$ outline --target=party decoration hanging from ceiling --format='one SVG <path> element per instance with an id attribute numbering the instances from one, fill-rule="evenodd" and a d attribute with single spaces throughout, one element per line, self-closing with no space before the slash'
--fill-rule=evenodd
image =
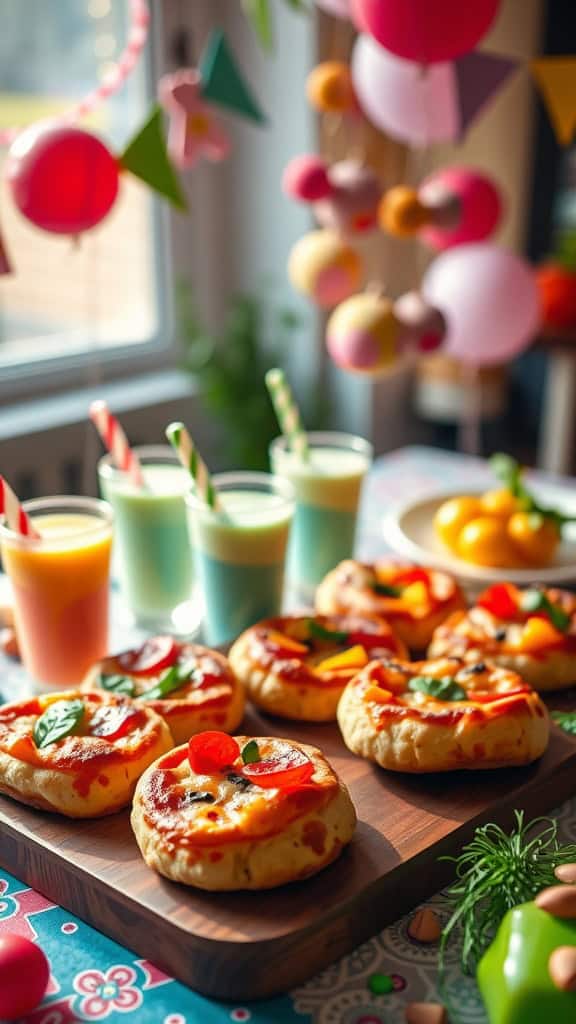
<path id="1" fill-rule="evenodd" d="M 144 124 L 129 143 L 119 158 L 119 166 L 133 174 L 181 210 L 187 210 L 187 202 L 177 177 L 168 158 L 163 129 L 161 108 L 156 106 Z"/>
<path id="2" fill-rule="evenodd" d="M 282 188 L 286 195 L 301 202 L 312 202 L 329 196 L 333 190 L 328 174 L 329 169 L 327 163 L 320 157 L 314 154 L 304 154 L 291 160 L 284 170 L 282 178 Z"/>
<path id="3" fill-rule="evenodd" d="M 319 64 L 309 73 L 306 83 L 306 92 L 309 103 L 316 110 L 323 113 L 348 114 L 358 110 L 349 65 L 342 61 L 330 60 Z"/>
<path id="4" fill-rule="evenodd" d="M 199 65 L 202 95 L 204 99 L 255 122 L 262 125 L 266 120 L 265 116 L 253 95 L 247 82 L 239 69 L 222 31 L 216 30 L 211 33 L 200 60 Z"/>
<path id="5" fill-rule="evenodd" d="M 497 227 L 502 215 L 502 203 L 499 188 L 487 175 L 464 167 L 448 167 L 432 173 L 417 190 L 401 185 L 390 189 L 381 200 L 378 213 L 380 225 L 384 230 L 397 237 L 412 237 L 416 234 L 432 248 L 442 250 L 468 242 L 480 241 L 490 236 Z"/>
<path id="6" fill-rule="evenodd" d="M 518 66 L 517 59 L 491 54 L 468 54 L 451 63 L 436 63 L 423 71 L 422 66 L 390 54 L 369 36 L 360 34 L 354 45 L 351 62 L 352 80 L 357 100 L 365 115 L 372 124 L 397 140 L 420 146 L 435 142 L 461 140 L 472 124 L 498 94 Z"/>
<path id="7" fill-rule="evenodd" d="M 383 47 L 396 56 L 422 64 L 428 64 L 451 60 L 472 50 L 490 29 L 499 8 L 500 0 L 403 0 L 350 0 L 351 15 L 359 31 L 369 34 Z"/>
<path id="8" fill-rule="evenodd" d="M 338 305 L 329 318 L 326 329 L 326 344 L 331 357 L 338 366 L 352 372 L 373 374 L 380 373 L 394 364 L 400 353 L 401 326 L 394 313 L 392 301 L 383 295 L 368 291 L 352 296 Z"/>
<path id="9" fill-rule="evenodd" d="M 168 152 L 175 165 L 182 169 L 188 169 L 194 166 L 201 157 L 213 162 L 223 161 L 230 153 L 230 142 L 217 116 L 202 98 L 200 73 L 194 69 L 183 69 L 174 73 L 165 75 L 159 80 L 158 93 L 160 102 L 169 117 Z"/>
<path id="10" fill-rule="evenodd" d="M 347 20 L 351 17 L 350 6 L 350 0 L 315 0 L 316 5 L 327 13 L 339 18 Z"/>
<path id="11" fill-rule="evenodd" d="M 301 156 L 292 160 L 285 169 L 282 181 L 284 191 L 293 198 L 303 202 L 312 202 L 314 215 L 320 225 L 346 235 L 365 233 L 375 228 L 378 220 L 378 207 L 382 194 L 382 187 L 378 177 L 366 164 L 354 159 L 343 160 L 329 166 L 319 158 L 312 156 Z"/>
<path id="12" fill-rule="evenodd" d="M 272 0 L 241 0 L 241 5 L 243 12 L 251 24 L 260 44 L 265 51 L 271 52 L 274 47 L 274 32 L 271 5 Z M 307 0 L 285 0 L 285 5 L 292 10 L 307 13 Z M 328 10 L 332 8 L 329 13 L 338 13 L 338 8 L 346 4 L 346 0 L 324 0 Z"/>
<path id="13" fill-rule="evenodd" d="M 24 217 L 44 231 L 60 234 L 78 235 L 95 227 L 108 215 L 118 195 L 119 183 L 118 162 L 100 139 L 81 128 L 44 122 L 32 126 L 20 134 L 11 146 L 5 168 L 6 180 L 14 202 Z"/>
<path id="14" fill-rule="evenodd" d="M 558 143 L 562 146 L 570 145 L 576 133 L 576 57 L 544 57 L 530 62 L 531 72 L 548 111 Z"/>
<path id="15" fill-rule="evenodd" d="M 301 238 L 293 247 L 289 255 L 288 274 L 293 286 L 322 308 L 331 308 L 357 291 L 360 286 L 363 273 L 363 263 L 358 253 L 335 232 L 326 230 L 317 230 L 309 233 Z"/>

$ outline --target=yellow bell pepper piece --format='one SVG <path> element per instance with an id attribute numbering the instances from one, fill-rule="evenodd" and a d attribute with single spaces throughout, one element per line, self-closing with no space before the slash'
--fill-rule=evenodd
<path id="1" fill-rule="evenodd" d="M 362 645 L 356 645 L 336 655 L 326 658 L 316 665 L 317 670 L 324 672 L 361 668 L 368 664 L 368 657 L 364 648 Z"/>
<path id="2" fill-rule="evenodd" d="M 308 648 L 307 646 L 288 636 L 277 631 L 269 631 L 267 635 L 266 639 L 279 647 L 282 651 L 291 652 L 295 654 L 303 654 L 308 653 Z"/>
<path id="3" fill-rule="evenodd" d="M 529 617 L 524 625 L 519 641 L 519 645 L 523 650 L 530 651 L 535 651 L 548 646 L 554 645 L 562 641 L 564 635 L 553 626 L 550 622 L 543 618 L 537 617 Z"/>
<path id="4" fill-rule="evenodd" d="M 427 605 L 429 602 L 429 596 L 427 586 L 421 581 L 416 581 L 403 589 L 402 594 L 402 600 L 410 605 L 415 606 Z"/>

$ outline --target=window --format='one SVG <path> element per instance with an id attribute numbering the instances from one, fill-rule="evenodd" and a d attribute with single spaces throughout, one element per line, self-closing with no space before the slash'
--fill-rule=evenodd
<path id="1" fill-rule="evenodd" d="M 0 186 L 0 227 L 15 273 L 0 278 L 0 376 L 4 379 L 24 376 L 41 380 L 45 369 L 61 369 L 122 355 L 140 355 L 161 345 L 162 302 L 166 289 L 163 277 L 163 236 L 160 212 L 149 191 L 129 174 L 121 175 L 120 195 L 106 221 L 77 240 L 40 231 L 21 216 L 8 193 L 5 181 Z M 128 0 L 62 0 L 48 5 L 45 0 L 0 0 L 0 130 L 16 125 L 23 126 L 66 110 L 91 90 L 124 48 L 128 25 Z M 103 103 L 81 124 L 99 134 L 113 152 L 119 153 L 129 138 L 138 130 L 150 110 L 154 90 L 149 44 L 134 73 L 117 94 Z M 8 149 L 0 147 L 0 176 Z"/>

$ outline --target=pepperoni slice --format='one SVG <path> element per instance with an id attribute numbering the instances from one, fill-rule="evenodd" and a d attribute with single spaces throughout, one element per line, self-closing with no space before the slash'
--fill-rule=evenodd
<path id="1" fill-rule="evenodd" d="M 118 665 L 129 674 L 136 676 L 149 676 L 156 675 L 163 670 L 174 665 L 178 658 L 180 651 L 180 647 L 173 637 L 166 635 L 162 635 L 148 639 L 140 648 L 124 652 L 117 657 Z"/>
<path id="2" fill-rule="evenodd" d="M 477 600 L 477 605 L 489 611 L 497 618 L 506 621 L 516 619 L 518 612 L 517 591 L 511 585 L 504 583 L 491 585 L 481 594 Z"/>
<path id="3" fill-rule="evenodd" d="M 281 746 L 281 752 L 277 757 L 263 760 L 245 765 L 242 769 L 241 774 L 255 784 L 263 788 L 282 788 L 296 786 L 309 782 L 314 772 L 314 765 L 305 753 L 299 749 L 286 744 Z"/>
<path id="4" fill-rule="evenodd" d="M 110 706 L 102 705 L 96 709 L 90 720 L 90 734 L 112 741 L 122 737 L 131 731 L 135 724 L 135 720 L 141 715 L 141 710 L 128 705 Z"/>
<path id="5" fill-rule="evenodd" d="M 240 754 L 240 747 L 234 738 L 225 733 L 218 731 L 206 731 L 190 738 L 188 746 L 188 755 L 191 768 L 196 774 L 211 774 L 232 766 Z"/>

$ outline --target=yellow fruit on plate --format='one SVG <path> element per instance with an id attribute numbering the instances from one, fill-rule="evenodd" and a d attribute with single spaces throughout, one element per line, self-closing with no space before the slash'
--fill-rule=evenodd
<path id="1" fill-rule="evenodd" d="M 483 514 L 507 519 L 515 513 L 518 509 L 518 502 L 509 489 L 496 489 L 485 492 L 480 499 Z"/>
<path id="2" fill-rule="evenodd" d="M 457 551 L 460 557 L 477 565 L 508 568 L 515 567 L 522 564 L 508 534 L 506 521 L 496 517 L 480 516 L 465 524 L 459 535 Z"/>
<path id="3" fill-rule="evenodd" d="M 454 551 L 458 550 L 460 534 L 465 526 L 472 520 L 482 515 L 482 507 L 479 499 L 472 496 L 462 496 L 449 499 L 441 504 L 436 513 L 434 519 L 434 527 L 441 540 Z"/>
<path id="4" fill-rule="evenodd" d="M 528 563 L 535 566 L 544 565 L 551 561 L 555 553 L 560 540 L 560 531 L 553 520 L 527 513 L 517 512 L 509 519 L 507 529 L 510 538 L 523 559 Z"/>

